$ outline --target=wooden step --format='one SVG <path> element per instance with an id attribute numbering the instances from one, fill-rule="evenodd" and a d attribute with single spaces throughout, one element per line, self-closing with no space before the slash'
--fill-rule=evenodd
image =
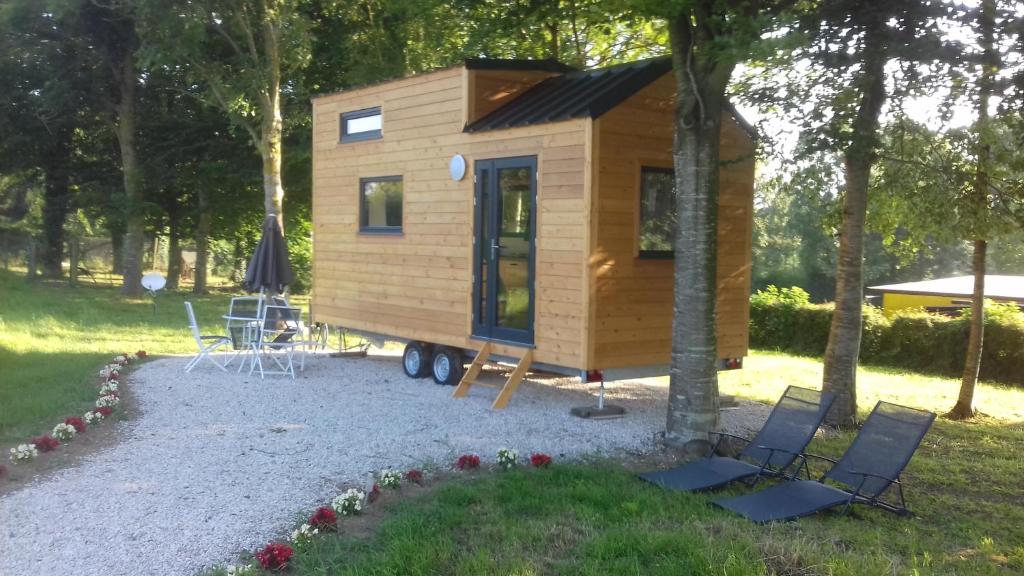
<path id="1" fill-rule="evenodd" d="M 508 377 L 492 405 L 492 409 L 505 409 L 527 373 L 532 363 L 533 349 L 526 349 L 524 354 Z M 492 346 L 491 342 L 485 342 L 453 393 L 453 397 L 463 397 L 468 394 L 470 388 L 474 385 L 489 385 L 477 381 L 485 364 L 489 362 L 492 351 Z"/>

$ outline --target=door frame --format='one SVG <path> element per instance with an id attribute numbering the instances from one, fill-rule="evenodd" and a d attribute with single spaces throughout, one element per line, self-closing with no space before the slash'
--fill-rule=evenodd
<path id="1" fill-rule="evenodd" d="M 500 341 L 529 346 L 534 346 L 536 299 L 536 250 L 538 177 L 537 170 L 537 155 L 474 160 L 474 183 L 473 276 L 471 337 L 475 339 Z M 524 330 L 497 326 L 497 283 L 498 267 L 494 266 L 494 258 L 489 258 L 487 285 L 488 305 L 485 318 L 479 318 L 482 283 L 482 258 L 486 256 L 486 245 L 489 239 L 482 238 L 483 218 L 488 218 L 488 228 L 495 235 L 500 229 L 501 213 L 496 204 L 498 186 L 497 171 L 504 168 L 520 168 L 527 167 L 530 172 L 530 218 L 527 225 L 529 246 L 528 273 L 529 302 L 528 309 L 528 328 Z M 488 214 L 483 214 L 483 179 L 480 175 L 488 170 L 487 187 L 492 200 Z"/>

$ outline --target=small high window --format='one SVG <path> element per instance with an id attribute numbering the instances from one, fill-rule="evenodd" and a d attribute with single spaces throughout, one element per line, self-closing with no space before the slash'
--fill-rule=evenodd
<path id="1" fill-rule="evenodd" d="M 350 142 L 382 138 L 382 118 L 380 106 L 361 110 L 342 113 L 340 121 L 341 127 L 340 142 Z"/>
<path id="2" fill-rule="evenodd" d="M 388 234 L 402 234 L 403 189 L 402 176 L 386 176 L 384 177 L 364 178 L 360 179 L 360 231 L 365 233 Z"/>
<path id="3" fill-rule="evenodd" d="M 674 190 L 675 184 L 674 170 L 668 168 L 641 167 L 639 231 L 639 253 L 641 257 L 656 258 L 669 258 L 673 256 L 673 246 L 677 221 Z"/>

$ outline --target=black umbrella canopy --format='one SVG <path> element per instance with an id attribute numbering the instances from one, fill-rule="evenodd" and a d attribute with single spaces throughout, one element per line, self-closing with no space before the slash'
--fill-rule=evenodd
<path id="1" fill-rule="evenodd" d="M 247 269 L 243 286 L 250 292 L 265 290 L 274 294 L 283 293 L 285 289 L 293 280 L 293 276 L 289 261 L 287 246 L 280 226 L 275 215 L 268 215 L 264 222 L 262 236 L 254 252 Z"/>

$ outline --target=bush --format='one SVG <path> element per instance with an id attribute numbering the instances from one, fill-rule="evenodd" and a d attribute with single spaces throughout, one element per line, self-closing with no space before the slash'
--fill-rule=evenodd
<path id="1" fill-rule="evenodd" d="M 961 376 L 965 360 L 969 331 L 970 310 L 956 318 L 916 311 L 900 311 L 888 318 L 876 307 L 865 305 L 863 309 L 863 327 L 860 358 L 863 362 L 955 377 Z M 811 304 L 802 289 L 769 287 L 751 296 L 750 321 L 751 346 L 807 356 L 821 356 L 825 353 L 833 308 L 832 304 Z M 1015 304 L 1002 304 L 986 301 L 986 325 L 980 377 L 987 380 L 1024 385 L 1024 315 Z"/>

